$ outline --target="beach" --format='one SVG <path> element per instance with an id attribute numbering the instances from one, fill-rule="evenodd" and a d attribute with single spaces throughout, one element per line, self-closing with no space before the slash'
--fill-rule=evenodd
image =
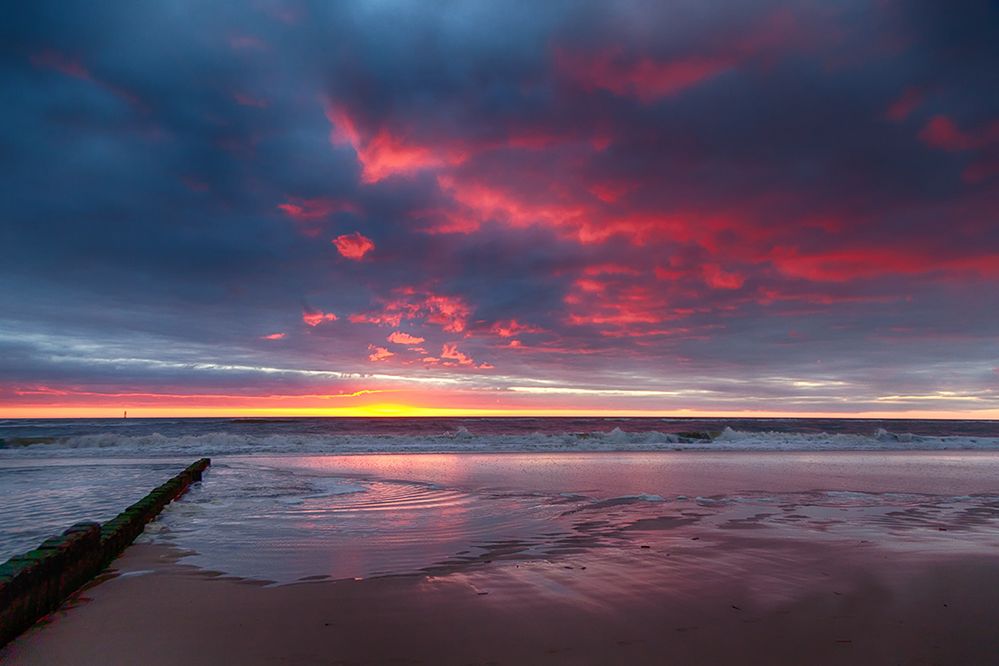
<path id="1" fill-rule="evenodd" d="M 309 456 L 269 455 L 217 457 L 202 483 L 169 507 L 103 577 L 0 653 L 5 664 L 212 663 L 679 663 L 988 664 L 999 650 L 995 621 L 999 572 L 999 453 L 977 451 L 683 452 L 464 453 Z"/>
<path id="2" fill-rule="evenodd" d="M 360 664 L 713 666 L 717 664 L 999 666 L 999 2 L 586 1 L 252 0 L 246 2 L 30 0 L 5 6 L 0 78 L 11 93 L 0 108 L 4 203 L 0 257 L 0 666 Z"/>

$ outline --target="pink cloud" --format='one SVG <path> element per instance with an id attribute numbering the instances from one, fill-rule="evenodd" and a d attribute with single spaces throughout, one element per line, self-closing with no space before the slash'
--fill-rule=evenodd
<path id="1" fill-rule="evenodd" d="M 440 325 L 445 332 L 461 332 L 465 330 L 470 310 L 468 306 L 461 298 L 439 295 L 429 295 L 424 302 L 428 313 L 426 318 L 428 322 Z"/>
<path id="2" fill-rule="evenodd" d="M 975 256 L 945 256 L 927 249 L 907 248 L 858 248 L 831 250 L 806 254 L 789 247 L 775 248 L 771 258 L 772 263 L 785 275 L 802 278 L 817 282 L 844 282 L 889 274 L 900 275 L 923 274 L 933 272 L 950 275 L 965 273 L 989 277 L 999 275 L 999 259 L 993 254 L 979 254 Z"/>
<path id="3" fill-rule="evenodd" d="M 383 361 L 394 356 L 394 353 L 383 347 L 369 345 L 368 349 L 370 353 L 368 357 L 369 360 L 375 362 Z"/>
<path id="4" fill-rule="evenodd" d="M 333 313 L 326 313 L 319 311 L 313 312 L 306 312 L 302 314 L 302 321 L 311 327 L 315 327 L 326 321 L 335 321 L 339 318 Z"/>
<path id="5" fill-rule="evenodd" d="M 448 359 L 453 361 L 460 365 L 470 366 L 475 364 L 474 360 L 469 356 L 458 350 L 456 344 L 445 343 L 442 347 L 442 350 L 440 355 L 442 359 Z"/>
<path id="6" fill-rule="evenodd" d="M 661 61 L 646 57 L 632 59 L 626 58 L 620 48 L 612 48 L 596 53 L 581 54 L 558 51 L 556 55 L 556 68 L 564 77 L 590 92 L 600 89 L 619 95 L 635 97 L 645 103 L 680 93 L 733 67 L 737 61 L 733 56 L 687 56 Z"/>
<path id="7" fill-rule="evenodd" d="M 416 336 L 400 331 L 395 331 L 388 336 L 387 340 L 392 343 L 404 345 L 417 345 L 424 342 L 425 338 Z"/>
<path id="8" fill-rule="evenodd" d="M 766 66 L 790 50 L 812 50 L 821 41 L 836 38 L 825 22 L 821 28 L 801 25 L 798 14 L 788 9 L 781 9 L 770 13 L 743 27 L 738 33 L 719 40 L 708 40 L 700 43 L 696 52 L 679 54 L 668 57 L 656 57 L 628 52 L 626 47 L 615 44 L 596 51 L 578 52 L 556 48 L 554 56 L 554 68 L 561 78 L 587 92 L 604 90 L 620 96 L 632 97 L 646 104 L 676 95 L 712 79 L 727 71 L 743 66 L 754 60 Z"/>
<path id="9" fill-rule="evenodd" d="M 307 199 L 291 197 L 286 203 L 278 204 L 277 208 L 283 212 L 289 217 L 299 221 L 319 220 L 337 212 L 347 212 L 358 213 L 358 207 L 351 202 L 325 197 Z"/>
<path id="10" fill-rule="evenodd" d="M 355 119 L 343 106 L 327 102 L 324 113 L 331 125 L 330 141 L 334 146 L 347 145 L 352 147 L 362 168 L 361 181 L 367 184 L 375 183 L 395 175 L 408 175 L 424 170 L 460 164 L 467 159 L 467 154 L 461 149 L 438 145 L 431 147 L 414 142 L 402 135 L 393 134 L 388 128 L 383 127 L 372 133 L 362 131 Z"/>
<path id="11" fill-rule="evenodd" d="M 590 211 L 586 205 L 571 199 L 560 201 L 541 201 L 531 200 L 515 192 L 501 188 L 494 183 L 468 178 L 459 179 L 449 174 L 440 174 L 437 179 L 441 192 L 451 198 L 460 208 L 457 218 L 467 227 L 477 228 L 482 222 L 489 220 L 499 220 L 513 227 L 526 227 L 539 224 L 557 227 L 567 227 L 571 233 L 576 229 L 588 227 Z M 581 239 L 585 236 L 585 232 L 578 232 Z"/>
<path id="12" fill-rule="evenodd" d="M 387 325 L 398 327 L 402 320 L 424 319 L 426 322 L 438 325 L 446 332 L 465 332 L 471 311 L 470 307 L 461 297 L 439 294 L 412 287 L 404 287 L 395 290 L 392 297 L 383 303 L 380 311 L 352 314 L 349 318 L 351 322 Z"/>
<path id="13" fill-rule="evenodd" d="M 599 325 L 628 326 L 659 323 L 676 315 L 675 311 L 670 312 L 668 297 L 659 285 L 643 282 L 637 283 L 613 277 L 609 278 L 580 278 L 575 281 L 572 288 L 563 300 L 569 308 L 568 323 L 575 325 Z"/>
<path id="14" fill-rule="evenodd" d="M 586 266 L 583 271 L 585 275 L 591 276 L 598 275 L 639 275 L 640 271 L 634 267 L 621 264 L 611 263 L 604 263 L 600 264 L 594 264 Z"/>
<path id="15" fill-rule="evenodd" d="M 587 188 L 588 192 L 600 200 L 607 204 L 611 204 L 615 203 L 625 195 L 637 188 L 637 184 L 625 182 L 602 181 L 590 184 Z"/>
<path id="16" fill-rule="evenodd" d="M 501 338 L 510 338 L 523 333 L 541 333 L 545 331 L 541 328 L 526 324 L 523 324 L 514 319 L 504 322 L 497 322 L 492 326 L 490 330 Z"/>
<path id="17" fill-rule="evenodd" d="M 352 323 L 365 323 L 379 325 L 399 326 L 403 317 L 402 313 L 357 313 L 348 315 L 348 320 Z"/>
<path id="18" fill-rule="evenodd" d="M 262 339 L 267 340 L 280 340 L 286 337 L 286 333 L 280 332 L 278 333 L 274 333 L 262 336 L 261 340 Z"/>
<path id="19" fill-rule="evenodd" d="M 716 289 L 728 289 L 732 290 L 741 288 L 745 282 L 745 278 L 741 275 L 734 273 L 724 271 L 721 267 L 716 264 L 706 264 L 702 268 L 705 282 L 710 286 Z"/>
<path id="20" fill-rule="evenodd" d="M 336 247 L 340 254 L 346 258 L 354 260 L 360 260 L 369 252 L 375 248 L 375 244 L 368 238 L 362 235 L 358 231 L 353 233 L 341 235 L 335 238 L 332 242 Z"/>

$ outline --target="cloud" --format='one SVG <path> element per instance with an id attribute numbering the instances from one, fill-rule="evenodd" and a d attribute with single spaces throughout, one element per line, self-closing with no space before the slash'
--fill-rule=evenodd
<path id="1" fill-rule="evenodd" d="M 730 58 L 697 56 L 680 59 L 661 61 L 645 58 L 628 61 L 620 48 L 589 54 L 578 54 L 558 51 L 556 57 L 556 67 L 569 79 L 588 91 L 603 89 L 619 95 L 634 96 L 646 103 L 673 95 L 714 77 L 734 66 L 736 62 Z"/>
<path id="2" fill-rule="evenodd" d="M 360 260 L 369 252 L 375 249 L 375 244 L 368 238 L 357 232 L 341 235 L 335 238 L 332 242 L 336 247 L 340 254 L 346 258 L 356 260 Z"/>
<path id="3" fill-rule="evenodd" d="M 469 356 L 458 350 L 456 345 L 454 344 L 445 343 L 442 347 L 440 358 L 450 360 L 460 365 L 469 366 L 475 365 L 475 361 Z"/>
<path id="4" fill-rule="evenodd" d="M 311 327 L 318 327 L 321 323 L 331 321 L 337 321 L 338 317 L 334 313 L 318 311 L 307 311 L 302 314 L 302 321 Z"/>
<path id="5" fill-rule="evenodd" d="M 368 348 L 370 353 L 368 356 L 368 360 L 374 362 L 384 361 L 396 355 L 394 353 L 383 347 L 369 345 Z"/>
<path id="6" fill-rule="evenodd" d="M 375 183 L 394 175 L 411 175 L 417 172 L 447 165 L 460 164 L 466 157 L 461 151 L 422 145 L 409 141 L 403 136 L 394 134 L 386 127 L 380 128 L 370 135 L 363 134 L 357 123 L 344 108 L 329 102 L 326 106 L 326 116 L 331 125 L 330 140 L 333 146 L 348 145 L 353 149 L 362 168 L 361 179 L 363 183 Z"/>
<path id="7" fill-rule="evenodd" d="M 417 345 L 424 342 L 426 338 L 411 335 L 407 333 L 399 331 L 393 331 L 387 338 L 389 342 L 402 345 Z"/>
<path id="8" fill-rule="evenodd" d="M 352 314 L 349 318 L 351 322 L 377 324 L 398 327 L 402 320 L 419 320 L 440 326 L 444 332 L 461 332 L 465 330 L 471 309 L 463 298 L 449 295 L 435 293 L 414 287 L 401 287 L 394 290 L 392 296 L 383 303 L 380 311 Z"/>
<path id="9" fill-rule="evenodd" d="M 321 197 L 309 199 L 293 198 L 284 203 L 278 204 L 277 208 L 289 217 L 299 221 L 316 220 L 326 218 L 335 213 L 344 211 L 357 213 L 357 208 L 353 203 L 326 197 Z"/>
<path id="10" fill-rule="evenodd" d="M 742 287 L 745 281 L 744 277 L 738 274 L 724 271 L 720 266 L 714 264 L 706 264 L 703 268 L 705 280 L 709 286 L 718 289 L 738 289 Z"/>

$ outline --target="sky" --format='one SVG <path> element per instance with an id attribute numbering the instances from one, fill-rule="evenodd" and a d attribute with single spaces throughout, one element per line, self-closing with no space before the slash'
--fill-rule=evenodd
<path id="1" fill-rule="evenodd" d="M 852 1 L 500 2 L 177 1 L 8 3 L 0 12 L 0 166 L 0 417 L 255 414 L 647 414 L 999 417 L 999 14 L 995 2 Z"/>

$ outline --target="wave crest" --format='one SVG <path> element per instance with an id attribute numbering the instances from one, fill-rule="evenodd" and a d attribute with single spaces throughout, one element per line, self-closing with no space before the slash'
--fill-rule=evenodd
<path id="1" fill-rule="evenodd" d="M 608 431 L 478 435 L 463 427 L 454 431 L 432 435 L 371 434 L 362 435 L 299 433 L 255 435 L 222 430 L 195 434 L 169 434 L 159 433 L 129 435 L 113 432 L 46 438 L 9 439 L 0 445 L 0 456 L 152 456 L 297 454 L 429 453 L 494 452 L 525 452 L 540 453 L 566 451 L 584 452 L 693 450 L 700 451 L 831 451 L 886 450 L 999 450 L 999 437 L 925 436 L 908 433 L 894 433 L 880 429 L 869 435 L 833 433 L 808 433 L 779 431 L 749 432 L 726 428 L 712 439 L 705 433 L 627 432 L 618 427 Z"/>

